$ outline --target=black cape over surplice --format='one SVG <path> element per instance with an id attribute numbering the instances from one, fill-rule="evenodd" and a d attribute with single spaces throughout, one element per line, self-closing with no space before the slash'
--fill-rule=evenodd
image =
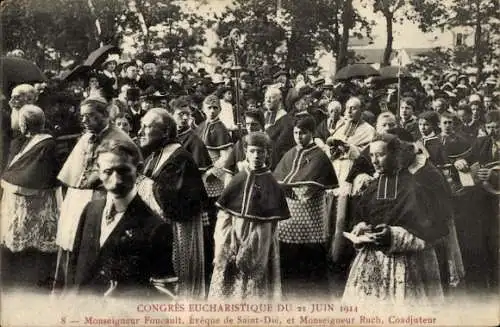
<path id="1" fill-rule="evenodd" d="M 217 206 L 235 216 L 242 218 L 260 221 L 276 221 L 290 218 L 290 214 L 286 200 L 284 191 L 273 176 L 270 170 L 264 169 L 254 171 L 247 169 L 241 171 L 234 176 L 217 201 Z"/>
<path id="2" fill-rule="evenodd" d="M 202 209 L 202 205 L 207 199 L 207 194 L 205 190 L 200 172 L 190 153 L 180 146 L 170 156 L 154 173 L 145 169 L 144 175 L 155 180 L 154 193 L 155 197 L 163 210 L 166 216 L 174 221 L 180 222 L 192 219 L 201 213 Z M 146 160 L 146 168 L 151 160 L 158 160 L 161 153 L 162 147 L 149 156 Z"/>
<path id="3" fill-rule="evenodd" d="M 308 185 L 313 185 L 327 189 L 337 187 L 338 181 L 334 170 L 330 161 L 324 152 L 317 146 L 313 144 L 305 148 L 294 147 L 285 154 L 278 164 L 274 172 L 275 178 L 281 183 L 293 186 Z"/>

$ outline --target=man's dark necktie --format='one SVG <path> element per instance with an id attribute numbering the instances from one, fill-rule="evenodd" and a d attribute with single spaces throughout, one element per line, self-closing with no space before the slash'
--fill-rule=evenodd
<path id="1" fill-rule="evenodd" d="M 106 225 L 110 225 L 115 219 L 117 213 L 118 213 L 114 204 L 111 204 L 110 210 L 109 211 L 105 218 L 106 224 Z"/>

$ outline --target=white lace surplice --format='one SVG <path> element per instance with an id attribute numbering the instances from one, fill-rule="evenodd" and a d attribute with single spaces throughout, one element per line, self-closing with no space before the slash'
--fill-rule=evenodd
<path id="1" fill-rule="evenodd" d="M 281 295 L 281 284 L 279 264 L 279 246 L 276 231 L 276 223 L 267 223 L 253 222 L 249 220 L 235 217 L 222 210 L 218 214 L 214 236 L 215 240 L 214 269 L 210 286 L 209 297 L 214 298 L 245 299 L 279 299 Z"/>
<path id="2" fill-rule="evenodd" d="M 2 243 L 13 252 L 23 251 L 29 248 L 35 248 L 40 251 L 45 252 L 55 252 L 57 248 L 55 240 L 56 236 L 57 220 L 59 212 L 56 197 L 56 193 L 54 189 L 42 190 L 32 190 L 31 194 L 27 195 L 17 194 L 4 187 L 4 190 L 1 203 L 2 223 L 1 229 L 2 235 Z"/>
<path id="3" fill-rule="evenodd" d="M 439 303 L 443 302 L 443 296 L 437 259 L 434 249 L 425 247 L 425 242 L 413 235 L 403 228 L 391 226 L 391 248 L 384 252 L 364 247 L 358 253 L 352 265 L 346 285 L 343 297 L 343 301 L 354 303 L 362 303 L 375 304 L 379 303 L 402 304 L 426 304 Z"/>

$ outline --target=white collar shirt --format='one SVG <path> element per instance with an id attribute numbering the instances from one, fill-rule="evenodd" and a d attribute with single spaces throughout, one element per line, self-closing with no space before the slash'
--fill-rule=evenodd
<path id="1" fill-rule="evenodd" d="M 116 227 L 122 218 L 128 206 L 137 194 L 137 190 L 135 186 L 124 198 L 113 198 L 110 193 L 107 194 L 106 203 L 104 208 L 102 217 L 101 222 L 100 245 L 102 247 L 110 235 Z M 114 215 L 114 219 L 109 225 L 106 221 L 106 218 L 110 212 L 113 202 L 117 213 Z"/>

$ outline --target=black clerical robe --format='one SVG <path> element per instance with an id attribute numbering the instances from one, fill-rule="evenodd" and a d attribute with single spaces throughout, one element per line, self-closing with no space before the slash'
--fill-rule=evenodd
<path id="1" fill-rule="evenodd" d="M 199 136 L 195 133 L 193 129 L 189 128 L 177 134 L 177 138 L 183 147 L 191 154 L 199 169 L 202 173 L 209 169 L 212 165 L 212 161 L 210 157 L 209 153 L 205 145 Z"/>

